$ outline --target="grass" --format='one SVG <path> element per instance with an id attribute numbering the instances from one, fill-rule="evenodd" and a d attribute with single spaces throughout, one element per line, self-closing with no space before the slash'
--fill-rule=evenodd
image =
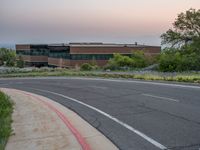
<path id="1" fill-rule="evenodd" d="M 159 72 L 136 73 L 126 73 L 120 72 L 122 73 L 114 72 L 105 72 L 101 71 L 97 72 L 93 71 L 79 71 L 63 69 L 56 69 L 51 71 L 45 70 L 41 71 L 40 69 L 39 71 L 25 72 L 15 73 L 15 72 L 7 74 L 0 74 L 0 77 L 39 77 L 58 76 L 66 76 L 72 77 L 70 76 L 77 77 L 92 77 L 111 78 L 117 78 L 132 79 L 151 80 L 168 81 L 185 82 L 196 83 L 200 83 L 200 73 L 191 73 L 193 72 L 185 73 L 172 73 L 168 74 Z"/>
<path id="2" fill-rule="evenodd" d="M 0 150 L 4 150 L 6 144 L 8 139 L 12 132 L 11 124 L 12 122 L 12 117 L 11 117 L 13 110 L 13 104 L 8 96 L 4 94 L 4 93 L 0 91 Z"/>

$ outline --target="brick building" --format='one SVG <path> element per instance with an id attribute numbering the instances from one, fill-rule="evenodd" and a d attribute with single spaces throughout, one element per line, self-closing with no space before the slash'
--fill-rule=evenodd
<path id="1" fill-rule="evenodd" d="M 18 56 L 21 55 L 27 66 L 35 66 L 39 67 L 44 66 L 67 67 L 74 67 L 77 65 L 81 66 L 80 65 L 84 63 L 89 63 L 95 60 L 98 66 L 103 66 L 107 63 L 110 58 L 112 58 L 114 53 L 119 53 L 123 55 L 130 56 L 131 56 L 132 52 L 140 50 L 144 52 L 146 55 L 150 55 L 152 56 L 157 55 L 161 52 L 161 47 L 157 46 L 150 46 L 134 44 L 115 44 L 93 43 L 70 43 L 68 44 L 62 44 L 38 45 L 34 44 L 26 45 L 16 45 L 16 51 Z"/>

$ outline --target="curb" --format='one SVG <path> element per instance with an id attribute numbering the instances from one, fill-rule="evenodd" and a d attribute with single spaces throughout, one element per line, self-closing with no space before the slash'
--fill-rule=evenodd
<path id="1" fill-rule="evenodd" d="M 81 146 L 83 150 L 91 150 L 89 145 L 88 144 L 79 132 L 70 122 L 66 116 L 60 111 L 54 107 L 54 106 L 47 102 L 42 100 L 41 98 L 37 97 L 26 92 L 14 89 L 12 90 L 14 90 L 24 94 L 28 96 L 32 97 L 41 102 L 45 105 L 49 107 L 52 111 L 54 111 L 63 122 L 70 130 L 76 138 L 79 143 Z"/>
<path id="2" fill-rule="evenodd" d="M 76 142 L 82 150 L 118 150 L 118 148 L 107 138 L 100 132 L 83 119 L 77 114 L 71 110 L 56 102 L 46 97 L 24 91 L 19 90 L 15 89 L 1 88 L 0 89 L 13 99 L 14 103 L 15 101 L 18 108 L 18 112 L 20 106 L 20 110 L 24 112 L 24 108 L 28 105 L 28 110 L 32 107 L 31 103 L 36 103 L 39 108 L 36 109 L 43 111 L 45 110 L 45 115 L 49 116 L 49 113 L 55 114 L 54 115 L 57 121 L 59 121 L 65 129 L 61 131 L 64 135 L 66 133 L 65 130 L 66 128 L 74 137 L 74 143 L 76 140 Z M 12 142 L 22 138 L 18 137 L 20 136 L 20 131 L 19 133 L 17 129 L 16 132 L 19 134 L 14 135 L 14 137 L 10 136 L 10 144 L 13 145 Z M 33 136 L 28 137 L 34 133 L 35 132 L 30 132 L 32 133 L 26 134 L 28 139 L 27 140 Z M 26 133 L 26 129 L 20 128 L 22 131 Z M 29 112 L 33 115 L 35 115 L 35 111 L 33 112 Z M 55 128 L 53 132 L 57 133 L 57 129 Z M 21 147 L 21 143 L 18 143 L 19 148 Z M 26 114 L 28 117 L 30 116 L 27 112 Z M 27 144 L 25 142 L 25 145 L 24 150 L 27 145 Z M 45 135 L 49 133 L 48 130 L 45 134 Z M 29 119 L 25 123 L 29 122 Z M 9 142 L 8 140 L 8 144 L 10 148 Z M 52 122 L 54 126 L 54 124 L 56 123 Z M 15 120 L 14 123 L 15 125 Z"/>

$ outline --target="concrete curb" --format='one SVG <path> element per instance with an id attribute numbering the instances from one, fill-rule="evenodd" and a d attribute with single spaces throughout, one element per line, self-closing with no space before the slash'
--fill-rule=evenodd
<path id="1" fill-rule="evenodd" d="M 50 149 L 70 149 L 77 150 L 81 149 L 86 150 L 117 150 L 118 148 L 110 142 L 107 138 L 85 121 L 79 116 L 77 114 L 58 103 L 45 97 L 31 93 L 13 89 L 7 89 L 3 88 L 1 90 L 11 97 L 16 104 L 16 108 L 13 117 L 14 122 L 13 124 L 14 132 L 19 133 L 10 137 L 6 149 L 16 149 L 17 145 L 19 147 L 17 149 L 27 149 L 27 147 L 31 147 L 34 149 L 44 149 L 44 146 L 46 146 Z M 21 144 L 21 140 L 18 141 L 19 137 L 21 133 L 26 131 L 16 131 L 16 127 L 15 120 L 20 118 L 19 116 L 15 115 L 17 111 L 22 112 L 26 107 L 30 107 L 30 109 L 34 108 L 35 109 L 33 113 L 37 114 L 39 110 L 40 111 L 44 111 L 42 113 L 47 116 L 52 113 L 53 119 L 53 124 L 56 123 L 59 130 L 57 131 L 56 128 L 52 129 L 49 125 L 49 131 L 47 130 L 44 132 L 48 132 L 50 131 L 56 135 L 58 131 L 62 134 L 67 133 L 71 136 L 66 136 L 66 141 L 62 140 L 58 142 L 57 139 L 48 142 L 49 145 L 43 145 L 46 143 L 44 142 L 38 146 L 37 143 L 34 143 L 34 140 L 30 139 L 29 145 L 28 144 L 26 148 L 26 143 Z M 40 122 L 44 121 L 48 117 L 42 118 L 32 118 L 32 120 L 27 118 L 28 119 L 21 119 L 24 123 L 28 122 L 30 123 L 35 121 L 35 120 Z M 35 130 L 30 130 L 28 134 L 25 133 L 28 140 L 30 134 L 31 136 Z M 61 143 L 60 145 L 65 145 L 64 147 L 53 148 L 56 143 L 56 144 Z M 70 140 L 74 142 L 66 144 L 67 138 L 71 138 Z M 24 116 L 21 114 L 21 118 Z M 23 104 L 25 104 L 25 108 Z M 40 113 L 38 116 L 42 114 Z M 32 127 L 31 125 L 28 127 Z M 23 114 L 28 115 L 30 114 Z M 65 127 L 64 129 L 63 124 Z M 45 127 L 45 122 L 44 125 Z M 36 127 L 39 128 L 41 127 Z M 37 133 L 40 134 L 42 133 Z"/>

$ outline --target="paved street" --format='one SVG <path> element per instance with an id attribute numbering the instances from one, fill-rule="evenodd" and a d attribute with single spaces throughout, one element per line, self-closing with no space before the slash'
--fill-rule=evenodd
<path id="1" fill-rule="evenodd" d="M 174 84 L 154 82 L 135 81 L 133 80 L 111 80 L 79 78 L 53 78 L 44 78 L 8 79 L 0 79 L 0 87 L 14 88 L 34 93 L 45 96 L 57 102 L 78 113 L 82 117 L 106 136 L 122 150 L 157 150 L 161 149 L 178 150 L 199 150 L 200 146 L 200 86 L 179 84 Z"/>

